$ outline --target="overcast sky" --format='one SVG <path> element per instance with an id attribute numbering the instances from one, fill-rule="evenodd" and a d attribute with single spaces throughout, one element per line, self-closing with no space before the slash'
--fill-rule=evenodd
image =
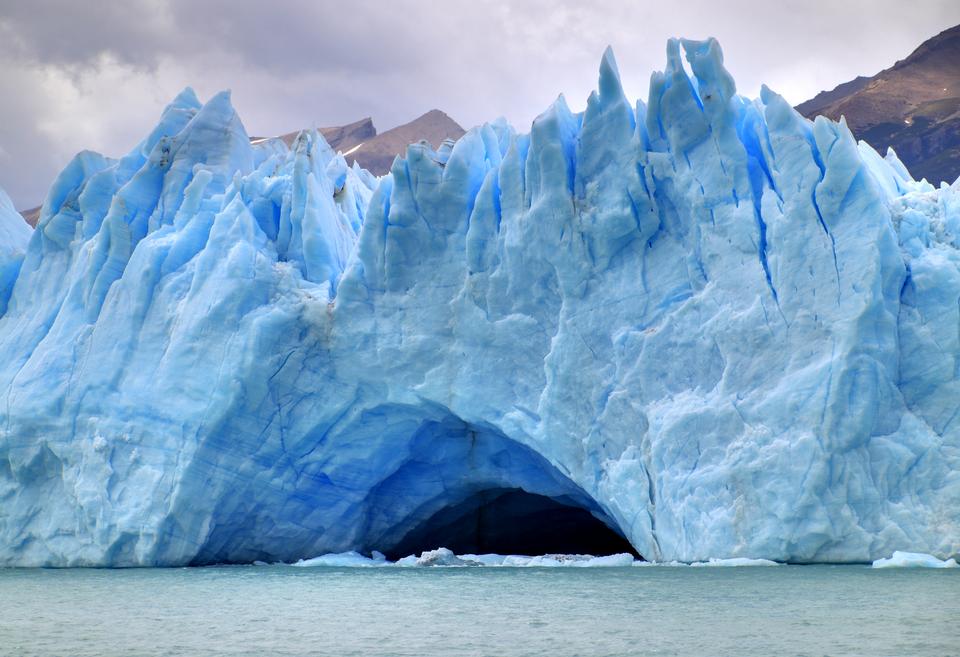
<path id="1" fill-rule="evenodd" d="M 562 91 L 578 110 L 596 83 L 597 66 L 604 47 L 612 44 L 629 98 L 646 98 L 650 72 L 664 68 L 664 43 L 669 36 L 718 37 L 740 92 L 755 97 L 763 81 L 795 104 L 860 74 L 871 75 L 909 54 L 920 42 L 960 21 L 958 0 L 802 0 L 763 1 L 683 0 L 668 2 L 581 0 L 433 0 L 429 1 L 321 0 L 90 0 L 0 0 L 0 182 L 22 210 L 39 204 L 56 174 L 79 149 L 97 150 L 113 157 L 126 153 L 152 128 L 166 103 L 188 84 L 204 99 L 228 87 L 250 135 L 273 135 L 312 125 L 338 125 L 370 115 L 380 131 L 405 122 L 430 109 L 439 107 L 467 128 L 502 115 L 522 129 Z"/>

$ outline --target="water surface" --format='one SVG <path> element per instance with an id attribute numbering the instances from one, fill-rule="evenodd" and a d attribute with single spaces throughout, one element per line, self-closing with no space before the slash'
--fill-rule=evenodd
<path id="1" fill-rule="evenodd" d="M 692 568 L 650 567 L 579 569 L 513 568 L 312 568 L 235 566 L 192 569 L 73 570 L 0 570 L 0 654 L 5 656 L 206 655 L 432 656 L 635 655 L 791 655 L 816 657 L 847 655 L 945 657 L 960 654 L 960 570 L 875 570 L 859 566 L 788 566 L 761 568 Z"/>

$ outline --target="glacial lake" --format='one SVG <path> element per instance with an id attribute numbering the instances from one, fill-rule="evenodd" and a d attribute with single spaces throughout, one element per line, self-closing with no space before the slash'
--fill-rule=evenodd
<path id="1" fill-rule="evenodd" d="M 0 656 L 41 656 L 169 655 L 220 656 L 312 655 L 337 656 L 535 656 L 789 655 L 817 657 L 846 655 L 947 657 L 960 654 L 960 570 L 871 569 L 866 566 L 800 566 L 713 568 L 667 567 L 585 568 L 297 568 L 286 566 L 232 566 L 184 569 L 76 570 L 0 570 Z"/>

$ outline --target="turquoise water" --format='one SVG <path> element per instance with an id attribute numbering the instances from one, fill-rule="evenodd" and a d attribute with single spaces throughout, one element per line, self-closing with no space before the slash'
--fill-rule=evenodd
<path id="1" fill-rule="evenodd" d="M 5 656 L 206 655 L 454 656 L 601 655 L 793 655 L 960 656 L 960 571 L 877 570 L 856 566 L 741 568 L 677 568 L 665 567 L 574 569 L 454 568 L 393 569 L 258 567 L 237 566 L 194 569 L 88 570 L 0 570 L 0 654 Z"/>

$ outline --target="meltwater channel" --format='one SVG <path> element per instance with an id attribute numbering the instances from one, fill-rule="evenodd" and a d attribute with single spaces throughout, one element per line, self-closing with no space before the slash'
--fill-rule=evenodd
<path id="1" fill-rule="evenodd" d="M 288 566 L 231 566 L 173 569 L 90 570 L 0 570 L 0 655 L 21 657 L 126 655 L 293 656 L 498 656 L 754 655 L 839 656 L 847 655 L 945 657 L 960 654 L 960 570 L 875 569 L 848 565 L 709 568 L 655 566 L 616 568 L 296 568 Z"/>

